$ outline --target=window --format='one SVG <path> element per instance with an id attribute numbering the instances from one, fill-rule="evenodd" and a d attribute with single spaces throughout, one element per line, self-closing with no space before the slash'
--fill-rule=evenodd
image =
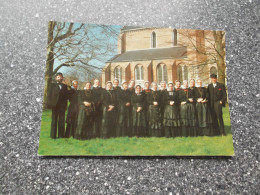
<path id="1" fill-rule="evenodd" d="M 140 81 L 144 80 L 143 77 L 144 79 L 143 74 L 143 66 L 141 65 L 137 65 L 135 68 L 135 80 Z"/>
<path id="2" fill-rule="evenodd" d="M 122 70 L 120 66 L 117 66 L 114 70 L 114 78 L 119 80 L 119 83 L 121 83 L 122 79 Z"/>
<path id="3" fill-rule="evenodd" d="M 177 78 L 181 83 L 183 80 L 182 66 L 179 65 L 177 69 L 177 76 L 178 74 Z"/>
<path id="4" fill-rule="evenodd" d="M 177 46 L 177 31 L 175 28 L 172 33 L 172 42 L 173 46 Z"/>
<path id="5" fill-rule="evenodd" d="M 160 83 L 162 81 L 168 82 L 167 67 L 165 64 L 159 64 L 157 67 L 157 82 Z"/>
<path id="6" fill-rule="evenodd" d="M 210 76 L 212 74 L 216 74 L 217 76 L 217 68 L 214 66 L 210 68 Z"/>
<path id="7" fill-rule="evenodd" d="M 188 78 L 188 67 L 185 65 L 183 69 L 183 76 L 184 80 L 188 80 L 186 81 L 190 80 Z"/>
<path id="8" fill-rule="evenodd" d="M 151 48 L 156 48 L 156 33 L 154 32 L 152 32 L 151 39 Z"/>

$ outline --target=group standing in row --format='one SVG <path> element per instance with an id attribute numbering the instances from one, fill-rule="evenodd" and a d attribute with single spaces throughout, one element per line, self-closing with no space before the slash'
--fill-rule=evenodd
<path id="1" fill-rule="evenodd" d="M 217 75 L 211 75 L 212 83 L 206 88 L 202 86 L 202 81 L 197 79 L 197 87 L 195 87 L 195 80 L 183 81 L 183 89 L 180 81 L 170 82 L 161 82 L 159 87 L 156 82 L 151 83 L 147 82 L 144 83 L 144 90 L 139 84 L 135 85 L 135 81 L 131 80 L 129 84 L 125 81 L 121 82 L 121 88 L 117 79 L 112 82 L 108 81 L 105 89 L 101 88 L 98 78 L 94 80 L 94 85 L 92 86 L 91 82 L 86 82 L 84 90 L 78 90 L 78 81 L 72 81 L 72 87 L 70 87 L 63 82 L 63 77 L 62 73 L 57 73 L 55 77 L 56 83 L 53 83 L 47 97 L 49 104 L 52 108 L 51 138 L 57 138 L 57 124 L 58 126 L 58 138 L 67 138 L 72 137 L 78 139 L 105 138 L 127 136 L 152 137 L 205 136 L 225 135 L 223 118 L 222 113 L 222 106 L 225 106 L 227 96 L 225 86 L 217 81 Z M 65 131 L 65 113 L 68 99 L 70 102 L 66 118 L 67 126 Z"/>

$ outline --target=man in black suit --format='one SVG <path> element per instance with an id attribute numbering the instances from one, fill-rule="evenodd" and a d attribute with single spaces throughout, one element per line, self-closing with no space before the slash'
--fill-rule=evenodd
<path id="1" fill-rule="evenodd" d="M 208 85 L 209 101 L 210 106 L 211 110 L 213 126 L 213 131 L 215 135 L 220 135 L 218 134 L 225 135 L 226 135 L 224 129 L 223 115 L 222 110 L 222 106 L 225 106 L 226 99 L 227 97 L 226 90 L 224 84 L 220 83 L 217 82 L 217 75 L 215 74 L 210 75 L 212 83 Z"/>
<path id="2" fill-rule="evenodd" d="M 67 125 L 66 130 L 65 137 L 68 138 L 72 136 L 74 139 L 75 129 L 76 131 L 77 119 L 79 107 L 78 104 L 78 91 L 79 93 L 78 86 L 78 81 L 74 80 L 72 82 L 72 87 L 69 87 L 68 96 L 70 103 L 69 107 L 68 108 L 67 116 L 66 121 Z"/>
<path id="3" fill-rule="evenodd" d="M 56 139 L 57 131 L 57 122 L 58 124 L 58 138 L 63 138 L 65 133 L 65 111 L 67 106 L 68 92 L 67 85 L 63 83 L 63 77 L 62 73 L 56 73 L 55 78 L 56 82 L 51 84 L 50 88 L 48 92 L 47 98 L 49 106 L 52 108 L 52 114 L 51 131 L 51 135 L 50 133 L 51 138 Z"/>

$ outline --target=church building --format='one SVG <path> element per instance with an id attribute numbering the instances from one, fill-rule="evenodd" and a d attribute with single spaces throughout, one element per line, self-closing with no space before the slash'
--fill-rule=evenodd
<path id="1" fill-rule="evenodd" d="M 118 39 L 118 54 L 116 55 L 106 62 L 102 72 L 102 87 L 104 87 L 107 81 L 113 81 L 116 77 L 120 82 L 125 79 L 128 83 L 131 80 L 135 80 L 137 84 L 142 84 L 146 81 L 159 83 L 162 81 L 170 82 L 169 81 L 181 80 L 180 81 L 193 79 L 202 79 L 204 86 L 210 82 L 209 77 L 211 73 L 217 73 L 217 66 L 212 56 L 215 50 L 213 45 L 214 39 L 212 31 L 204 30 L 192 30 L 150 27 L 128 26 L 124 26 L 120 31 Z"/>

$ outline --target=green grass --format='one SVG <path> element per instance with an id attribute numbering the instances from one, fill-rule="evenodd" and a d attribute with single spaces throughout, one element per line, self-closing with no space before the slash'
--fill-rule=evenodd
<path id="1" fill-rule="evenodd" d="M 221 136 L 209 137 L 205 136 L 199 137 L 191 137 L 183 138 L 185 137 L 169 138 L 158 138 L 154 137 L 150 138 L 125 137 L 105 139 L 77 140 L 72 138 L 66 139 L 51 139 L 50 136 L 51 110 L 47 110 L 43 111 L 42 118 L 39 147 L 38 152 L 39 155 L 50 156 L 63 156 L 61 155 L 74 156 L 86 155 L 93 156 L 118 156 L 122 155 L 127 156 L 196 156 L 230 156 L 234 155 L 233 141 L 231 133 L 229 109 L 227 107 L 223 109 L 223 115 L 225 126 L 225 132 L 227 132 L 227 136 Z"/>

